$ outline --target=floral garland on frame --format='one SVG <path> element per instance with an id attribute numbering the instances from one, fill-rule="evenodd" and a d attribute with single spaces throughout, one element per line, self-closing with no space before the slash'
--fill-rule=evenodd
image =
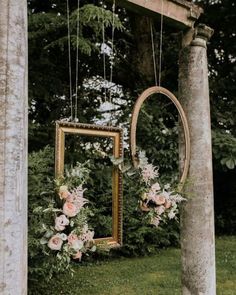
<path id="1" fill-rule="evenodd" d="M 183 201 L 187 201 L 180 194 L 171 188 L 170 184 L 166 184 L 161 186 L 159 182 L 159 175 L 158 168 L 152 164 L 149 164 L 144 152 L 139 152 L 139 160 L 138 171 L 140 175 L 140 183 L 142 188 L 142 192 L 140 198 L 139 205 L 140 203 L 140 209 L 144 212 L 146 212 L 150 223 L 151 224 L 157 227 L 162 223 L 168 222 L 168 220 L 177 219 L 177 215 L 179 212 L 179 206 Z"/>
<path id="2" fill-rule="evenodd" d="M 89 174 L 90 170 L 86 167 L 87 163 L 82 164 L 78 163 L 73 169 L 66 171 L 66 176 L 55 180 L 55 191 L 54 196 L 49 201 L 48 208 L 36 208 L 36 211 L 42 211 L 45 218 L 42 227 L 43 236 L 40 241 L 45 255 L 55 255 L 58 263 L 58 271 L 64 270 L 70 268 L 71 259 L 76 259 L 80 261 L 83 255 L 88 255 L 88 252 L 92 252 L 96 251 L 96 246 L 93 238 L 94 236 L 94 231 L 88 226 L 88 219 L 92 214 L 91 210 L 86 206 L 89 201 L 84 196 L 85 189 L 84 185 Z"/>
<path id="3" fill-rule="evenodd" d="M 144 217 L 147 222 L 151 225 L 158 227 L 167 222 L 174 219 L 178 220 L 179 207 L 182 202 L 187 200 L 183 197 L 182 197 L 179 192 L 171 188 L 171 184 L 160 184 L 158 168 L 152 164 L 149 163 L 145 153 L 145 151 L 140 151 L 138 156 L 139 161 L 138 166 L 134 168 L 131 164 L 125 165 L 123 163 L 123 159 L 117 159 L 111 158 L 112 162 L 116 165 L 129 177 L 134 177 L 134 181 L 137 181 L 139 187 L 138 191 L 138 201 L 140 210 L 144 213 Z"/>

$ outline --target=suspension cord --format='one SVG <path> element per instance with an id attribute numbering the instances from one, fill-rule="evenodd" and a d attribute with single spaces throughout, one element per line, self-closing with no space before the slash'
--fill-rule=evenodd
<path id="1" fill-rule="evenodd" d="M 156 86 L 158 85 L 157 82 L 157 69 L 156 62 L 155 47 L 154 41 L 153 30 L 153 24 L 151 20 L 150 21 L 150 30 L 151 34 L 152 50 L 153 64 L 154 76 L 155 80 L 155 84 Z"/>
<path id="2" fill-rule="evenodd" d="M 79 35 L 80 17 L 80 10 L 79 12 L 80 6 L 80 0 L 78 0 L 77 5 L 77 20 L 76 37 L 76 80 L 75 97 L 75 121 L 78 121 L 78 73 L 79 55 Z"/>
<path id="3" fill-rule="evenodd" d="M 113 73 L 114 57 L 114 39 L 115 23 L 115 10 L 116 4 L 115 0 L 113 0 L 112 13 L 112 30 L 111 47 L 111 53 L 110 60 L 111 58 L 110 65 L 110 86 L 113 80 Z M 110 103 L 112 102 L 111 91 L 110 92 Z"/>
<path id="4" fill-rule="evenodd" d="M 110 64 L 110 87 L 109 94 L 110 110 L 109 125 L 113 124 L 112 123 L 112 119 L 113 115 L 112 110 L 112 90 L 113 74 L 114 56 L 114 40 L 115 22 L 115 14 L 116 2 L 117 1 L 113 0 L 112 11 L 112 30 L 111 43 L 111 47 Z"/>
<path id="5" fill-rule="evenodd" d="M 69 4 L 69 0 L 67 0 L 67 19 L 68 37 L 68 55 L 69 73 L 69 86 L 70 90 L 69 94 L 70 96 L 70 100 L 71 118 L 71 122 L 73 119 L 73 106 L 72 89 L 72 77 L 71 60 L 71 46 L 70 29 L 70 15 Z"/>
<path id="6" fill-rule="evenodd" d="M 163 0 L 161 0 L 161 16 L 160 33 L 160 40 L 159 57 L 159 86 L 161 86 L 161 80 L 162 64 L 162 53 L 163 37 Z"/>
<path id="7" fill-rule="evenodd" d="M 105 44 L 105 29 L 104 22 L 103 20 L 102 29 L 102 40 L 103 44 L 102 42 L 104 48 L 103 49 L 103 71 L 104 87 L 104 94 L 105 102 L 107 102 L 107 90 L 106 73 L 106 61 Z"/>

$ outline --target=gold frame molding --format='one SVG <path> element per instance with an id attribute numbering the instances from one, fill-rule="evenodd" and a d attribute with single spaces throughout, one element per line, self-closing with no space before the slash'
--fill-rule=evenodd
<path id="1" fill-rule="evenodd" d="M 171 100 L 174 104 L 177 109 L 183 126 L 185 145 L 185 155 L 182 174 L 180 179 L 179 188 L 181 190 L 187 178 L 190 162 L 190 132 L 188 123 L 187 118 L 183 109 L 180 103 L 176 97 L 170 91 L 165 88 L 158 86 L 154 86 L 145 90 L 138 98 L 135 103 L 132 114 L 130 126 L 130 145 L 131 157 L 134 167 L 137 167 L 138 163 L 138 160 L 136 152 L 136 132 L 139 113 L 143 103 L 152 95 L 158 93 L 162 94 Z"/>
<path id="2" fill-rule="evenodd" d="M 77 134 L 86 135 L 94 137 L 107 137 L 112 138 L 114 143 L 113 148 L 113 157 L 118 158 L 123 157 L 123 132 L 121 128 L 115 127 L 95 125 L 91 124 L 87 124 L 68 122 L 56 121 L 56 137 L 55 160 L 55 173 L 56 177 L 63 175 L 64 171 L 65 138 L 65 134 Z M 114 166 L 112 174 L 112 237 L 107 237 L 95 239 L 96 244 L 105 245 L 111 247 L 118 247 L 122 245 L 122 174 L 118 167 Z"/>

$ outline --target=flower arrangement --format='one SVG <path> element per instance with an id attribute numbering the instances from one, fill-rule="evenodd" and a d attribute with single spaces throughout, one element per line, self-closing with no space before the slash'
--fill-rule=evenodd
<path id="1" fill-rule="evenodd" d="M 58 268 L 62 270 L 69 268 L 69 266 L 71 259 L 76 259 L 80 261 L 83 255 L 88 253 L 89 251 L 93 252 L 97 249 L 93 239 L 94 235 L 94 231 L 89 228 L 88 221 L 88 217 L 92 214 L 91 210 L 87 207 L 88 201 L 84 196 L 85 189 L 84 186 L 90 170 L 86 166 L 87 163 L 83 164 L 77 163 L 76 167 L 66 172 L 65 176 L 55 180 L 56 187 L 54 196 L 50 200 L 47 208 L 45 209 L 41 208 L 42 212 L 46 215 L 43 225 L 43 236 L 40 241 L 43 246 L 43 252 L 47 255 L 54 254 L 58 262 Z"/>
<path id="2" fill-rule="evenodd" d="M 151 224 L 158 227 L 162 221 L 164 223 L 172 219 L 177 219 L 177 215 L 179 211 L 179 207 L 180 203 L 186 200 L 177 192 L 171 188 L 170 184 L 160 185 L 158 168 L 151 164 L 149 164 L 144 152 L 140 152 L 139 157 L 138 172 L 140 176 L 140 180 L 141 192 L 139 204 L 142 211 L 147 213 L 147 216 L 150 223 Z"/>
<path id="3" fill-rule="evenodd" d="M 115 165 L 118 165 L 120 169 L 130 177 L 134 177 L 137 184 L 138 184 L 139 188 L 137 192 L 139 196 L 139 207 L 141 211 L 146 214 L 144 216 L 148 223 L 157 227 L 163 223 L 165 223 L 169 220 L 176 219 L 179 211 L 179 205 L 186 199 L 181 196 L 180 193 L 173 189 L 172 189 L 170 184 L 161 184 L 159 178 L 160 176 L 157 167 L 149 163 L 144 151 L 139 151 L 139 162 L 138 167 L 134 168 L 130 165 L 122 165 L 123 161 L 121 159 L 119 160 L 111 159 Z"/>

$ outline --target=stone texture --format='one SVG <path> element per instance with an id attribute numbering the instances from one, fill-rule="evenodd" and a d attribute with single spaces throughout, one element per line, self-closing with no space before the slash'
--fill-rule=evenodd
<path id="1" fill-rule="evenodd" d="M 189 180 L 186 189 L 187 194 L 189 198 L 182 209 L 181 216 L 181 234 L 182 264 L 182 295 L 216 295 L 215 268 L 215 254 L 214 221 L 213 188 L 212 165 L 212 156 L 211 133 L 209 94 L 206 42 L 213 32 L 211 29 L 203 25 L 199 25 L 195 31 L 192 42 L 181 50 L 179 62 L 179 98 L 183 106 L 187 116 L 189 124 L 191 137 L 191 155 L 189 175 Z M 183 160 L 183 144 L 180 148 L 180 159 Z"/>
<path id="2" fill-rule="evenodd" d="M 27 2 L 23 0 L 0 0 L 0 104 L 0 167 L 1 171 L 0 176 L 0 280 L 0 294 L 7 295 L 27 294 L 27 131 L 27 54 Z"/>

